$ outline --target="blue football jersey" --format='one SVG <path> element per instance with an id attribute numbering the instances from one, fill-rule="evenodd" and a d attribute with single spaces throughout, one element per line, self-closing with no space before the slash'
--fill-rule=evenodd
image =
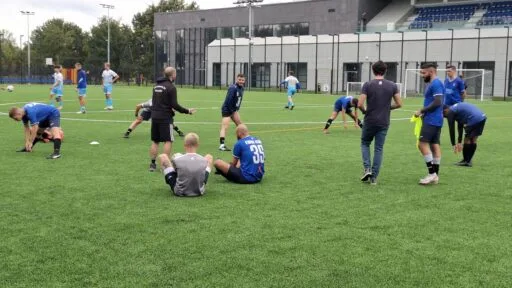
<path id="1" fill-rule="evenodd" d="M 463 102 L 462 103 L 458 103 L 454 105 L 449 108 L 455 115 L 455 120 L 460 123 L 462 123 L 468 126 L 472 126 L 486 119 L 486 115 L 476 106 L 472 104 Z"/>
<path id="2" fill-rule="evenodd" d="M 41 122 L 49 119 L 55 115 L 60 114 L 57 108 L 52 106 L 40 103 L 34 103 L 36 102 L 27 104 L 23 107 L 25 114 L 22 119 L 23 123 L 27 124 L 30 122 L 31 125 L 37 125 Z"/>
<path id="3" fill-rule="evenodd" d="M 451 80 L 448 78 L 446 78 L 444 83 L 445 89 L 444 101 L 445 105 L 447 105 L 451 106 L 457 103 L 463 102 L 462 101 L 462 96 L 465 90 L 465 86 L 464 82 L 461 78 L 457 77 L 455 79 Z"/>
<path id="4" fill-rule="evenodd" d="M 265 172 L 264 168 L 265 156 L 264 149 L 261 140 L 258 139 L 252 136 L 249 136 L 239 140 L 235 145 L 233 151 L 233 156 L 239 159 L 240 163 L 240 167 L 242 174 L 246 180 L 253 182 L 257 182 L 261 180 Z"/>
<path id="5" fill-rule="evenodd" d="M 443 84 L 439 78 L 434 78 L 431 82 L 427 87 L 424 93 L 424 107 L 429 106 L 435 99 L 435 97 L 444 97 L 444 88 Z M 443 125 L 443 105 L 441 105 L 434 110 L 424 113 L 423 120 L 424 124 L 440 127 L 444 126 Z"/>

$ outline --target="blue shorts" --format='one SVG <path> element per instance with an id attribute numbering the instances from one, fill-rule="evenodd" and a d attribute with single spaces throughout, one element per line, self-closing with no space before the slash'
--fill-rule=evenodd
<path id="1" fill-rule="evenodd" d="M 85 97 L 87 93 L 86 92 L 87 89 L 85 88 L 78 88 L 78 96 L 80 96 Z"/>
<path id="2" fill-rule="evenodd" d="M 57 111 L 53 112 L 47 119 L 39 123 L 39 127 L 42 128 L 59 128 L 60 126 L 60 113 L 57 109 Z"/>
<path id="3" fill-rule="evenodd" d="M 293 96 L 295 95 L 297 90 L 293 88 L 289 88 L 287 94 L 289 96 Z"/>
<path id="4" fill-rule="evenodd" d="M 337 112 L 338 113 L 342 111 L 344 109 L 342 108 L 344 107 L 335 105 L 334 108 L 334 112 Z M 348 114 L 352 113 L 352 109 L 350 108 L 348 108 L 344 111 Z"/>
<path id="5" fill-rule="evenodd" d="M 105 95 L 106 94 L 110 94 L 112 93 L 113 85 L 111 84 L 106 84 L 108 85 L 104 85 L 103 90 Z"/>
<path id="6" fill-rule="evenodd" d="M 62 89 L 57 88 L 53 88 L 51 91 L 51 95 L 56 95 L 58 97 L 62 97 L 63 95 Z"/>

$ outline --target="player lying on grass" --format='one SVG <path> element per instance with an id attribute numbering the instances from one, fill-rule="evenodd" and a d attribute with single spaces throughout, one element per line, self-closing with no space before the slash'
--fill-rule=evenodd
<path id="1" fill-rule="evenodd" d="M 239 112 L 243 98 L 245 81 L 245 76 L 241 73 L 237 75 L 237 80 L 235 84 L 231 85 L 228 89 L 227 94 L 221 109 L 222 118 L 221 122 L 220 137 L 220 142 L 219 151 L 232 151 L 225 144 L 225 138 L 226 132 L 229 127 L 230 121 L 234 122 L 236 126 L 240 125 L 242 123 L 240 117 Z"/>
<path id="2" fill-rule="evenodd" d="M 46 158 L 49 159 L 56 159 L 61 157 L 60 151 L 62 139 L 62 131 L 60 128 L 60 114 L 59 110 L 52 106 L 39 103 L 29 103 L 22 108 L 14 107 L 9 110 L 9 117 L 17 121 L 22 121 L 25 128 L 25 146 L 26 152 L 31 152 L 35 138 L 36 138 L 39 127 L 49 128 L 52 135 L 54 146 L 54 152 Z"/>
<path id="3" fill-rule="evenodd" d="M 52 142 L 54 142 L 53 134 L 52 134 L 50 129 L 48 128 L 43 127 L 39 126 L 36 137 L 33 142 L 32 145 L 32 149 L 33 151 L 35 145 L 39 142 L 47 143 Z M 64 139 L 64 133 L 61 128 L 60 131 L 60 137 L 62 143 Z M 24 147 L 20 149 L 15 152 L 30 152 Z"/>
<path id="4" fill-rule="evenodd" d="M 323 131 L 327 134 L 329 128 L 334 120 L 335 120 L 341 111 L 344 128 L 347 129 L 346 113 L 354 120 L 354 124 L 357 129 L 357 127 L 361 128 L 363 127 L 362 123 L 358 118 L 358 114 L 357 110 L 358 104 L 358 99 L 351 96 L 344 96 L 337 99 L 334 104 L 334 110 L 330 117 L 327 121 Z M 353 113 L 352 108 L 355 108 Z"/>
<path id="5" fill-rule="evenodd" d="M 233 159 L 231 163 L 218 159 L 213 163 L 216 169 L 216 174 L 220 174 L 230 181 L 239 184 L 253 184 L 261 181 L 265 172 L 264 168 L 265 156 L 262 141 L 250 135 L 247 126 L 243 124 L 239 124 L 236 129 L 236 133 L 238 140 L 233 149 Z"/>
<path id="6" fill-rule="evenodd" d="M 189 196 L 187 197 L 201 196 L 205 194 L 205 189 L 211 170 L 213 159 L 211 155 L 202 156 L 196 153 L 199 146 L 199 138 L 197 134 L 193 133 L 190 133 L 185 136 L 184 142 L 185 154 L 176 153 L 173 157 L 171 161 L 166 153 L 158 156 L 162 168 L 166 183 L 170 186 L 173 193 L 177 196 Z"/>
<path id="7" fill-rule="evenodd" d="M 149 121 L 151 118 L 151 113 L 152 99 L 149 99 L 149 100 L 143 103 L 138 104 L 136 107 L 135 111 L 135 115 L 136 119 L 133 121 L 124 135 L 124 138 L 129 138 L 130 133 L 134 131 L 143 121 Z M 174 125 L 174 122 L 170 124 L 173 125 L 173 130 L 177 132 L 180 137 L 184 137 L 185 136 L 183 132 L 179 129 L 179 127 Z"/>
<path id="8" fill-rule="evenodd" d="M 293 97 L 301 87 L 300 84 L 299 80 L 294 76 L 294 72 L 293 71 L 289 71 L 288 76 L 284 81 L 282 81 L 280 85 L 286 85 L 287 87 L 287 92 L 288 102 L 286 106 L 283 108 L 293 110 L 295 105 L 294 106 Z"/>
<path id="9" fill-rule="evenodd" d="M 448 120 L 451 143 L 455 152 L 462 150 L 463 154 L 463 159 L 455 165 L 467 167 L 472 167 L 472 160 L 477 148 L 477 140 L 483 133 L 487 117 L 479 108 L 472 104 L 464 102 L 449 106 L 445 106 L 443 113 Z M 462 148 L 456 146 L 461 144 L 455 144 L 455 122 L 463 124 L 465 129 L 464 144 Z"/>

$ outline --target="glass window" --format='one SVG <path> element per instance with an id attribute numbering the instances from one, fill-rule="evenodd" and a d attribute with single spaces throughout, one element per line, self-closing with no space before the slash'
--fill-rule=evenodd
<path id="1" fill-rule="evenodd" d="M 281 24 L 281 35 L 279 36 L 288 36 L 293 35 L 289 33 L 291 33 L 291 29 L 290 24 Z"/>
<path id="2" fill-rule="evenodd" d="M 272 37 L 273 35 L 273 26 L 271 25 L 257 25 L 255 29 L 255 37 Z"/>
<path id="3" fill-rule="evenodd" d="M 206 37 L 206 45 L 208 45 L 216 39 L 217 39 L 217 28 L 207 28 L 205 29 Z"/>
<path id="4" fill-rule="evenodd" d="M 233 31 L 232 27 L 223 27 L 222 30 L 221 37 L 224 38 L 232 38 L 233 36 Z"/>
<path id="5" fill-rule="evenodd" d="M 299 30 L 299 35 L 309 35 L 309 23 L 300 23 Z"/>
<path id="6" fill-rule="evenodd" d="M 252 87 L 262 88 L 265 87 L 270 87 L 270 70 L 271 64 L 269 63 L 253 63 L 252 65 L 251 76 L 252 79 L 251 84 Z"/>
<path id="7" fill-rule="evenodd" d="M 221 86 L 221 63 L 213 63 L 213 86 Z"/>
<path id="8" fill-rule="evenodd" d="M 281 35 L 281 26 L 280 24 L 271 25 L 273 26 L 273 36 L 276 37 L 280 37 Z"/>

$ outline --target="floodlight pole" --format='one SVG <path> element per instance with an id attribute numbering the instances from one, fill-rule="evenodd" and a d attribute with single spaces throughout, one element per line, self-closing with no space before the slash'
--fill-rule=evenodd
<path id="1" fill-rule="evenodd" d="M 248 44 L 249 49 L 248 70 L 247 81 L 249 90 L 252 85 L 252 80 L 251 76 L 252 72 L 252 57 L 251 53 L 253 42 L 252 37 L 253 39 L 253 9 L 252 9 L 255 3 L 260 3 L 264 1 L 262 0 L 239 0 L 235 2 L 232 4 L 238 5 L 242 5 L 246 4 L 248 8 L 249 12 L 249 22 L 248 26 L 249 30 L 248 34 L 249 42 L 249 46 Z"/>
<path id="2" fill-rule="evenodd" d="M 105 4 L 100 4 L 103 8 L 107 9 L 107 16 L 108 30 L 107 49 L 107 62 L 110 63 L 110 37 L 111 39 L 110 33 L 111 35 L 110 28 L 110 9 L 114 9 L 115 8 L 113 5 Z"/>
<path id="3" fill-rule="evenodd" d="M 1 45 L 2 45 L 4 34 L 3 32 L 0 32 L 0 78 L 2 75 L 3 70 L 2 67 L 3 69 L 2 62 L 2 57 L 3 53 Z"/>
<path id="4" fill-rule="evenodd" d="M 30 67 L 31 65 L 31 59 L 30 32 L 30 25 L 29 19 L 30 21 L 30 16 L 34 15 L 36 13 L 29 11 L 20 11 L 22 15 L 26 15 L 27 17 L 27 43 L 28 47 L 27 54 L 27 69 L 28 67 L 27 74 L 27 83 L 31 84 L 30 83 L 31 71 Z"/>
<path id="5" fill-rule="evenodd" d="M 508 70 L 509 56 L 509 52 L 510 30 L 510 26 L 505 26 L 506 29 L 507 27 L 507 35 L 506 54 L 505 65 L 505 69 L 504 92 L 504 100 L 506 100 L 507 94 L 507 72 L 508 74 L 508 81 L 510 81 L 510 73 Z M 510 83 L 509 84 L 510 86 Z"/>

